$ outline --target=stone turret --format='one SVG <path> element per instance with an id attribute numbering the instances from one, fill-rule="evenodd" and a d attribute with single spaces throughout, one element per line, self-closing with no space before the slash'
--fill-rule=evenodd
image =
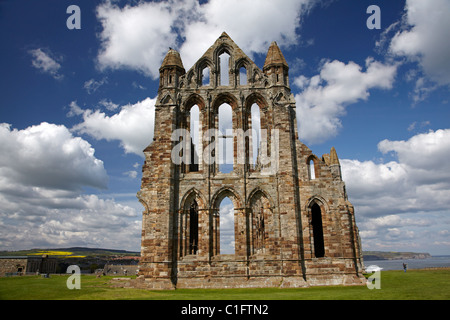
<path id="1" fill-rule="evenodd" d="M 270 44 L 263 68 L 263 72 L 268 75 L 271 80 L 271 85 L 281 85 L 289 87 L 288 71 L 289 69 L 288 65 L 280 49 L 275 41 Z"/>
<path id="2" fill-rule="evenodd" d="M 185 74 L 185 70 L 179 53 L 175 49 L 170 48 L 165 57 L 159 70 L 160 74 L 160 89 L 163 87 L 172 88 L 176 88 L 178 85 L 179 77 Z"/>

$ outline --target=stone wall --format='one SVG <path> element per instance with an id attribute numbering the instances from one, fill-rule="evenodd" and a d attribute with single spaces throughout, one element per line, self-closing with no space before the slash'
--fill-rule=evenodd
<path id="1" fill-rule="evenodd" d="M 295 100 L 289 89 L 288 65 L 276 43 L 271 44 L 262 70 L 249 59 L 227 34 L 223 33 L 187 73 L 177 51 L 170 49 L 160 68 L 160 85 L 155 111 L 155 130 L 153 142 L 144 150 L 145 156 L 141 189 L 137 197 L 144 206 L 142 232 L 141 258 L 136 286 L 160 289 L 200 287 L 264 287 L 271 286 L 292 287 L 314 285 L 363 284 L 362 259 L 353 207 L 348 200 L 336 151 L 332 148 L 329 154 L 318 157 L 298 139 Z M 220 136 L 200 136 L 198 163 L 192 166 L 189 161 L 193 146 L 186 136 L 172 136 L 176 129 L 190 129 L 190 110 L 195 104 L 199 110 L 199 129 L 202 134 L 218 128 L 218 109 L 225 102 L 232 108 L 233 144 L 233 170 L 229 173 L 222 173 L 215 158 L 220 151 L 217 147 Z M 234 254 L 221 254 L 219 205 L 226 196 L 232 201 L 234 210 Z M 267 154 L 260 145 L 257 163 L 251 163 L 251 137 L 244 134 L 252 127 L 250 107 L 255 104 L 259 107 L 261 128 L 267 131 Z M 229 56 L 229 83 L 224 86 L 221 82 L 220 57 L 225 51 Z M 202 78 L 205 67 L 210 69 L 209 83 L 205 85 Z M 243 67 L 247 72 L 247 83 L 241 85 L 240 74 Z M 173 161 L 174 154 L 183 156 L 181 164 Z M 214 145 L 214 152 L 202 152 Z"/>
<path id="2" fill-rule="evenodd" d="M 0 276 L 5 276 L 6 274 L 23 275 L 27 273 L 34 273 L 38 272 L 43 273 L 55 273 L 57 266 L 57 258 L 50 258 L 47 256 L 39 257 L 41 256 L 24 256 L 16 257 L 12 256 L 10 257 L 6 256 L 4 257 L 0 257 Z"/>
<path id="3" fill-rule="evenodd" d="M 8 274 L 12 274 L 21 275 L 25 274 L 27 265 L 27 259 L 25 258 L 17 258 L 11 257 L 3 258 L 4 257 L 0 258 L 0 277 L 4 277 Z"/>

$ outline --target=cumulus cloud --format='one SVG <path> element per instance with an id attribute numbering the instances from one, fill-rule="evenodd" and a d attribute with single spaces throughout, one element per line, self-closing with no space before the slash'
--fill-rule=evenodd
<path id="1" fill-rule="evenodd" d="M 363 100 L 367 100 L 370 94 L 369 90 L 376 88 L 385 89 L 391 89 L 396 73 L 398 67 L 394 64 L 386 64 L 376 61 L 372 58 L 366 58 L 366 70 L 364 72 L 361 66 L 353 62 L 345 63 L 337 60 L 331 61 L 326 61 L 321 68 L 320 74 L 314 76 L 309 79 L 303 76 L 298 77 L 294 80 L 294 84 L 301 88 L 302 92 L 296 95 L 298 127 L 300 139 L 312 143 L 320 143 L 327 139 L 335 136 L 341 127 L 340 117 L 345 115 L 347 105 Z M 307 118 L 309 121 L 302 121 Z"/>
<path id="2" fill-rule="evenodd" d="M 189 68 L 204 53 L 223 31 L 227 32 L 243 51 L 250 55 L 257 53 L 266 53 L 271 42 L 276 40 L 279 46 L 287 46 L 297 43 L 299 39 L 296 30 L 300 25 L 302 15 L 307 14 L 316 1 L 306 0 L 293 0 L 278 2 L 268 1 L 258 1 L 258 10 L 254 9 L 255 3 L 249 0 L 240 0 L 222 1 L 212 0 L 198 7 L 198 21 L 187 21 L 184 33 L 186 40 L 180 50 L 183 60 Z"/>
<path id="3" fill-rule="evenodd" d="M 183 9 L 186 5 L 194 5 L 195 1 L 141 2 L 135 6 L 127 5 L 122 8 L 110 1 L 106 1 L 97 7 L 97 16 L 102 23 L 103 29 L 99 36 L 102 46 L 98 56 L 99 65 L 101 69 L 110 68 L 114 69 L 125 68 L 137 70 L 154 78 L 159 76 L 159 66 L 170 46 L 176 46 L 177 36 L 176 32 L 173 28 L 182 13 L 187 14 Z"/>
<path id="4" fill-rule="evenodd" d="M 222 1 L 214 0 L 201 4 L 193 0 L 184 1 L 178 0 L 156 2 L 140 2 L 134 6 L 128 5 L 120 7 L 111 1 L 106 1 L 97 7 L 97 17 L 101 21 L 103 29 L 99 36 L 101 43 L 101 49 L 98 55 L 98 62 L 101 69 L 110 68 L 114 69 L 127 68 L 140 71 L 156 79 L 159 75 L 159 67 L 169 47 L 178 48 L 180 52 L 186 69 L 190 68 L 219 36 L 225 30 L 244 51 L 250 54 L 257 53 L 266 53 L 271 41 L 277 41 L 279 45 L 289 45 L 298 42 L 298 36 L 295 31 L 300 25 L 300 17 L 309 10 L 316 1 L 310 0 L 290 0 L 279 3 L 268 0 L 258 1 L 258 10 L 254 10 L 254 2 L 250 0 L 242 0 Z"/>
<path id="5" fill-rule="evenodd" d="M 118 203 L 112 199 L 102 199 L 95 195 L 81 195 L 74 192 L 57 195 L 56 192 L 48 193 L 44 191 L 32 194 L 33 189 L 29 188 L 24 196 L 13 199 L 4 196 L 4 192 L 0 192 L 0 203 L 2 207 L 0 214 L 0 245 L 4 248 L 10 248 L 15 249 L 35 247 L 84 246 L 136 249 L 139 244 L 136 236 L 141 230 L 140 221 L 136 218 L 137 214 L 134 208 Z M 111 237 L 112 233 L 118 236 Z"/>
<path id="6" fill-rule="evenodd" d="M 402 140 L 398 141 L 383 140 L 378 145 L 378 149 L 384 153 L 393 152 L 397 155 L 399 162 L 410 169 L 410 178 L 421 184 L 427 184 L 446 183 L 450 188 L 450 162 L 445 160 L 450 157 L 450 129 L 431 131 L 416 135 L 406 141 Z"/>
<path id="7" fill-rule="evenodd" d="M 391 154 L 396 160 L 385 163 L 376 163 L 372 161 L 364 161 L 341 159 L 342 174 L 347 187 L 350 200 L 354 205 L 357 213 L 358 225 L 361 231 L 361 235 L 365 243 L 372 248 L 376 247 L 380 250 L 389 248 L 397 250 L 402 246 L 411 248 L 412 242 L 408 239 L 408 235 L 415 234 L 415 241 L 429 247 L 433 246 L 432 242 L 442 242 L 446 235 L 441 232 L 449 229 L 448 209 L 450 205 L 450 164 L 447 160 L 450 156 L 450 129 L 443 129 L 415 135 L 409 139 L 396 141 L 384 140 L 378 144 L 378 149 L 387 156 Z M 429 237 L 429 241 L 423 240 Z M 396 239 L 400 242 L 392 242 Z"/>
<path id="8" fill-rule="evenodd" d="M 61 60 L 61 58 L 55 58 L 52 53 L 48 50 L 44 50 L 40 48 L 34 49 L 29 51 L 33 58 L 32 63 L 33 66 L 38 69 L 44 73 L 48 73 L 54 78 L 58 80 L 63 78 L 63 75 L 59 74 L 59 71 L 61 67 L 60 63 L 56 60 Z"/>
<path id="9" fill-rule="evenodd" d="M 448 212 L 418 212 L 399 215 L 390 215 L 382 217 L 363 219 L 358 224 L 364 250 L 414 251 L 435 253 L 443 252 L 447 252 L 449 247 L 448 236 L 445 232 L 449 227 Z"/>
<path id="10" fill-rule="evenodd" d="M 106 115 L 105 113 L 99 110 L 94 111 L 89 109 L 82 112 L 83 121 L 73 127 L 73 131 L 78 133 L 87 134 L 98 140 L 104 139 L 108 141 L 112 141 L 116 140 L 120 142 L 121 146 L 126 153 L 133 153 L 143 157 L 143 150 L 149 145 L 153 138 L 154 116 L 154 108 L 156 99 L 148 98 L 135 104 L 129 104 L 122 107 L 119 112 L 111 116 Z"/>
<path id="11" fill-rule="evenodd" d="M 26 185 L 67 190 L 77 190 L 84 186 L 89 186 L 97 188 L 105 188 L 107 184 L 107 175 L 102 161 L 94 157 L 94 150 L 88 142 L 78 137 L 74 137 L 65 126 L 46 123 L 29 127 L 23 130 L 11 129 L 10 125 L 2 123 L 0 127 L 0 138 L 2 149 L 0 156 L 0 170 L 2 178 Z"/>
<path id="12" fill-rule="evenodd" d="M 448 17 L 450 14 L 450 2 L 446 0 L 431 0 L 427 1 L 415 0 L 406 0 L 405 15 L 400 29 L 393 37 L 390 43 L 389 50 L 395 55 L 405 57 L 413 61 L 417 61 L 427 76 L 432 80 L 441 85 L 450 85 L 450 42 L 443 40 L 448 38 L 448 30 L 450 30 L 450 21 Z"/>
<path id="13" fill-rule="evenodd" d="M 17 249 L 44 246 L 44 247 L 72 245 L 110 246 L 118 247 L 117 240 L 123 240 L 123 247 L 134 248 L 139 244 L 133 242 L 132 236 L 139 233 L 140 226 L 136 219 L 136 209 L 119 203 L 112 199 L 103 199 L 96 195 L 82 194 L 84 187 L 103 189 L 107 187 L 108 178 L 102 162 L 94 156 L 95 151 L 88 142 L 79 137 L 75 137 L 65 126 L 43 123 L 20 130 L 11 128 L 9 124 L 2 123 L 0 127 L 0 245 L 4 248 Z M 110 239 L 111 231 L 122 236 L 118 239 Z"/>
<path id="14" fill-rule="evenodd" d="M 341 159 L 343 177 L 346 182 L 348 191 L 356 200 L 360 207 L 362 215 L 373 216 L 425 210 L 445 210 L 450 204 L 450 162 L 443 160 L 450 157 L 450 129 L 444 129 L 416 135 L 407 140 L 394 141 L 384 140 L 378 144 L 378 149 L 385 154 L 392 153 L 398 160 L 385 163 L 376 163 L 372 161 L 365 161 Z"/>

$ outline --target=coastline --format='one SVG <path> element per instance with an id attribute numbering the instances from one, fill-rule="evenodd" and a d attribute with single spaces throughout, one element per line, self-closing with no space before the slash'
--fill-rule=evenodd
<path id="1" fill-rule="evenodd" d="M 420 259 L 396 259 L 364 260 L 365 269 L 371 265 L 375 265 L 383 269 L 380 270 L 403 270 L 403 263 L 407 263 L 407 269 L 429 269 L 445 269 L 450 268 L 450 256 L 430 256 L 430 258 Z"/>

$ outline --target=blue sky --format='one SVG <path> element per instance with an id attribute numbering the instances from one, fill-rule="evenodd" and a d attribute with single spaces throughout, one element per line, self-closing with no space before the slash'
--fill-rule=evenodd
<path id="1" fill-rule="evenodd" d="M 339 156 L 350 200 L 354 204 L 364 250 L 420 251 L 447 255 L 450 251 L 450 44 L 448 40 L 450 5 L 449 0 L 367 1 L 331 0 L 257 1 L 242 0 L 236 1 L 162 1 L 155 3 L 144 1 L 7 0 L 0 2 L 0 37 L 2 44 L 0 55 L 0 140 L 0 251 L 39 247 L 87 246 L 139 250 L 142 208 L 135 196 L 140 187 L 142 151 L 152 140 L 154 107 L 158 84 L 158 69 L 169 46 L 179 51 L 187 71 L 224 30 L 262 68 L 271 41 L 277 41 L 289 65 L 290 86 L 296 100 L 300 139 L 319 156 L 335 147 Z M 66 7 L 77 4 L 81 11 L 81 29 L 68 30 Z M 371 4 L 380 7 L 381 29 L 367 29 L 366 22 L 370 15 L 366 11 Z"/>

